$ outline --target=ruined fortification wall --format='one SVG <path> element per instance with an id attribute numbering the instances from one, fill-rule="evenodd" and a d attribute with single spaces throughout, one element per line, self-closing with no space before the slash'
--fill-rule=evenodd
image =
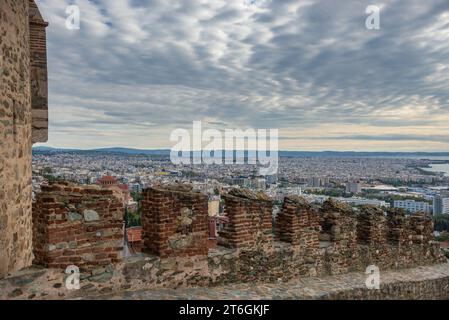
<path id="1" fill-rule="evenodd" d="M 257 194 L 248 190 L 240 189 L 234 189 L 224 196 L 225 204 L 225 208 L 229 222 L 225 227 L 223 231 L 219 232 L 218 243 L 223 246 L 231 248 L 242 248 L 249 247 L 256 248 L 262 245 L 266 245 L 272 242 L 273 238 L 272 229 L 272 201 L 263 194 Z"/>
<path id="2" fill-rule="evenodd" d="M 35 263 L 47 267 L 64 269 L 70 265 L 74 265 L 83 270 L 90 270 L 98 267 L 120 262 L 123 248 L 124 227 L 123 222 L 124 208 L 119 199 L 114 195 L 112 190 L 103 190 L 94 186 L 80 188 L 70 184 L 60 184 L 43 187 L 33 206 L 33 243 L 35 259 Z"/>
<path id="3" fill-rule="evenodd" d="M 192 192 L 190 188 L 182 188 L 178 186 L 151 188 L 144 191 L 144 199 L 142 202 L 142 234 L 145 251 L 162 257 L 175 256 L 186 256 L 207 255 L 208 248 L 207 244 L 208 238 L 208 200 L 207 196 L 197 192 Z"/>
<path id="4" fill-rule="evenodd" d="M 30 265 L 32 261 L 31 182 L 31 108 L 30 85 L 30 56 L 29 51 L 28 0 L 1 0 L 0 5 L 0 128 L 0 277 L 11 271 L 17 270 Z"/>
<path id="5" fill-rule="evenodd" d="M 34 243 L 36 263 L 61 268 L 71 265 L 96 267 L 111 264 L 107 270 L 121 269 L 131 287 L 138 285 L 143 278 L 147 286 L 214 285 L 242 282 L 268 282 L 287 281 L 300 277 L 335 275 L 364 270 L 373 263 L 382 270 L 400 269 L 446 262 L 440 251 L 438 243 L 433 240 L 431 219 L 423 214 L 406 216 L 400 211 L 391 211 L 387 217 L 379 208 L 367 206 L 357 211 L 342 203 L 328 201 L 319 207 L 314 207 L 300 197 L 287 197 L 273 229 L 272 220 L 271 201 L 262 195 L 246 190 L 233 190 L 225 197 L 225 211 L 229 218 L 229 223 L 219 235 L 219 243 L 225 245 L 209 250 L 207 246 L 208 232 L 207 197 L 184 186 L 162 186 L 145 190 L 142 208 L 143 235 L 145 258 L 132 263 L 115 265 L 120 243 L 112 244 L 108 240 L 119 241 L 124 238 L 119 228 L 122 222 L 123 208 L 118 204 L 109 190 L 96 190 L 89 187 L 81 188 L 71 185 L 53 185 L 43 189 L 43 193 L 39 195 L 33 211 L 34 227 Z M 89 221 L 89 210 L 96 212 L 97 220 Z M 93 276 L 97 276 L 101 271 L 94 271 Z M 104 232 L 100 237 L 98 231 Z"/>
<path id="6" fill-rule="evenodd" d="M 363 272 L 355 272 L 341 275 L 305 278 L 296 278 L 288 282 L 277 282 L 259 284 L 251 282 L 246 284 L 215 286 L 211 288 L 203 288 L 207 284 L 201 276 L 196 275 L 191 265 L 201 266 L 194 258 L 162 259 L 155 257 L 129 257 L 122 263 L 96 269 L 89 273 L 82 272 L 79 289 L 67 289 L 66 284 L 67 274 L 55 269 L 44 269 L 36 267 L 17 273 L 0 281 L 0 299 L 46 299 L 97 298 L 102 295 L 123 299 L 191 299 L 192 297 L 200 299 L 326 299 L 449 299 L 449 263 L 394 271 L 380 270 L 380 289 L 368 289 L 366 285 L 367 275 Z M 187 283 L 185 275 L 188 270 L 192 275 Z M 190 287 L 196 284 L 202 287 Z M 185 283 L 191 284 L 185 287 Z"/>

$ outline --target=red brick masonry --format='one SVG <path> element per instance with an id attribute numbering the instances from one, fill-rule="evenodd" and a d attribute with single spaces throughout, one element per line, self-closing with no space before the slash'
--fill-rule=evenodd
<path id="1" fill-rule="evenodd" d="M 184 265 L 191 266 L 193 261 L 208 260 L 202 267 L 207 275 L 207 268 L 218 268 L 215 281 L 224 282 L 290 279 L 298 275 L 307 276 L 332 275 L 364 270 L 373 263 L 383 270 L 439 263 L 445 261 L 438 244 L 433 239 L 431 218 L 421 214 L 406 216 L 402 211 L 390 210 L 387 215 L 380 209 L 370 206 L 354 209 L 340 202 L 327 201 L 321 206 L 312 205 L 300 197 L 286 197 L 273 229 L 272 201 L 267 196 L 243 189 L 235 189 L 223 196 L 227 221 L 223 231 L 219 231 L 217 248 L 209 250 L 208 197 L 184 185 L 170 185 L 145 189 L 142 204 L 142 229 L 143 251 L 156 255 L 163 261 L 182 258 L 188 261 Z M 119 263 L 124 238 L 123 225 L 123 207 L 110 190 L 103 190 L 91 186 L 79 187 L 68 184 L 58 184 L 43 188 L 33 207 L 33 234 L 35 263 L 49 267 L 64 268 L 73 264 L 85 269 Z M 216 254 L 224 250 L 230 250 L 225 256 L 230 259 L 219 259 Z M 211 280 L 203 275 L 196 279 Z"/>
<path id="2" fill-rule="evenodd" d="M 186 256 L 207 255 L 208 251 L 209 226 L 208 213 L 208 198 L 206 195 L 193 191 L 188 187 L 176 185 L 170 186 L 151 188 L 144 190 L 144 199 L 142 202 L 142 236 L 144 243 L 144 251 L 163 257 L 174 256 Z"/>
<path id="3" fill-rule="evenodd" d="M 113 194 L 112 190 L 103 190 L 93 187 L 79 187 L 68 184 L 57 184 L 42 188 L 42 193 L 38 194 L 36 201 L 33 205 L 33 237 L 35 262 L 51 268 L 65 268 L 69 265 L 74 264 L 81 268 L 88 268 L 98 266 L 107 265 L 121 261 L 121 252 L 123 248 L 123 207 L 121 203 Z"/>
<path id="4" fill-rule="evenodd" d="M 268 244 L 273 240 L 272 225 L 272 201 L 265 194 L 258 194 L 248 190 L 242 189 L 234 189 L 224 196 L 225 204 L 225 213 L 230 222 L 226 224 L 224 230 L 219 232 L 218 243 L 223 246 L 231 248 L 254 247 L 260 244 Z"/>

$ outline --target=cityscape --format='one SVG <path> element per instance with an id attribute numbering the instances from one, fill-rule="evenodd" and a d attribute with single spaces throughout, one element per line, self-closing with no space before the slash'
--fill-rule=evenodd
<path id="1" fill-rule="evenodd" d="M 215 238 L 225 219 L 224 204 L 220 196 L 233 188 L 245 188 L 258 192 L 262 192 L 274 200 L 273 219 L 280 212 L 285 196 L 292 195 L 302 196 L 312 203 L 323 203 L 330 198 L 357 208 L 369 204 L 383 209 L 394 208 L 402 209 L 409 214 L 422 212 L 435 217 L 449 217 L 449 171 L 435 171 L 434 166 L 448 169 L 449 157 L 439 156 L 437 160 L 411 154 L 407 157 L 399 155 L 386 157 L 375 156 L 333 155 L 294 156 L 280 157 L 279 174 L 259 177 L 256 165 L 243 164 L 225 165 L 173 165 L 169 156 L 169 150 L 143 151 L 129 149 L 83 151 L 63 150 L 39 147 L 34 149 L 33 160 L 33 195 L 39 193 L 41 186 L 58 181 L 69 181 L 84 185 L 98 185 L 104 188 L 115 188 L 133 222 L 130 225 L 132 237 L 140 236 L 139 200 L 144 189 L 159 185 L 180 183 L 192 185 L 194 189 L 209 195 L 209 216 L 215 225 L 211 229 L 209 237 Z M 443 240 L 443 246 L 449 248 L 449 238 L 446 234 L 447 230 L 443 229 L 434 231 Z M 135 246 L 135 237 L 130 241 Z"/>

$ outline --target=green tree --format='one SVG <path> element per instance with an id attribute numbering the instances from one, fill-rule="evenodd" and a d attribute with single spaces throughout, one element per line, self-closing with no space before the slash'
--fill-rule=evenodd
<path id="1" fill-rule="evenodd" d="M 442 214 L 438 215 L 433 216 L 433 219 L 436 232 L 437 231 L 448 231 L 449 233 L 449 215 L 445 215 Z"/>

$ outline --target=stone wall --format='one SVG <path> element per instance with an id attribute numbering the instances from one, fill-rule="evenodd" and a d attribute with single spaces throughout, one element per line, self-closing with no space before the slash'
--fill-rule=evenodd
<path id="1" fill-rule="evenodd" d="M 432 220 L 424 215 L 402 216 L 400 212 L 393 211 L 387 216 L 378 208 L 367 206 L 357 210 L 338 202 L 328 201 L 319 207 L 314 207 L 299 197 L 286 197 L 281 213 L 277 217 L 274 241 L 271 218 L 271 201 L 262 195 L 245 190 L 234 190 L 224 196 L 229 222 L 217 239 L 221 245 L 209 250 L 207 245 L 208 233 L 207 196 L 197 192 L 184 185 L 171 185 L 145 189 L 142 204 L 142 235 L 145 252 L 150 254 L 141 267 L 152 271 L 152 284 L 172 286 L 185 285 L 215 285 L 242 282 L 265 282 L 288 281 L 300 277 L 335 275 L 364 270 L 373 263 L 382 270 L 407 268 L 446 262 L 437 243 L 432 240 Z M 123 238 L 123 233 L 120 228 L 122 221 L 122 208 L 109 190 L 100 190 L 58 184 L 43 188 L 43 192 L 39 195 L 33 211 L 36 263 L 52 267 L 63 268 L 73 264 L 83 268 L 110 265 L 113 270 Z M 408 235 L 403 242 L 397 242 L 391 235 Z M 127 264 L 126 268 L 140 280 L 139 273 Z"/>
<path id="2" fill-rule="evenodd" d="M 0 278 L 9 272 L 31 265 L 32 259 L 32 247 L 31 196 L 32 192 L 31 181 L 31 133 L 30 61 L 29 42 L 28 11 L 28 0 L 1 0 L 0 5 L 0 144 Z"/>
<path id="3" fill-rule="evenodd" d="M 42 187 L 42 191 L 37 197 L 36 201 L 33 205 L 33 238 L 35 263 L 47 267 L 64 269 L 70 265 L 75 265 L 80 268 L 88 270 L 94 268 L 120 262 L 124 236 L 123 222 L 124 210 L 123 205 L 111 190 L 102 190 L 95 186 L 85 187 L 80 187 L 69 184 L 56 184 Z"/>
<path id="4" fill-rule="evenodd" d="M 248 190 L 242 189 L 234 189 L 224 196 L 225 205 L 224 209 L 229 221 L 224 230 L 219 232 L 218 243 L 223 246 L 233 248 L 251 247 L 253 248 L 262 244 L 265 245 L 273 240 L 272 227 L 272 201 L 263 194 L 258 194 Z"/>
<path id="5" fill-rule="evenodd" d="M 389 238 L 388 234 L 389 234 L 387 219 L 382 209 L 376 207 L 366 206 L 362 208 L 357 217 L 357 235 L 358 243 L 366 246 L 369 250 L 371 255 L 368 260 L 370 260 L 372 264 L 386 266 L 392 257 L 389 256 L 391 251 L 388 245 Z"/>
<path id="6" fill-rule="evenodd" d="M 346 204 L 337 202 L 332 200 L 327 200 L 319 210 L 321 230 L 320 238 L 321 242 L 321 247 L 325 249 L 324 259 L 325 273 L 330 274 L 340 274 L 356 270 L 357 266 L 358 253 L 357 238 L 357 219 L 354 211 Z"/>
<path id="7" fill-rule="evenodd" d="M 303 198 L 296 196 L 287 196 L 284 200 L 282 210 L 277 218 L 275 231 L 276 237 L 278 240 L 289 243 L 293 245 L 300 245 L 305 250 L 317 251 L 319 248 L 319 235 L 321 230 L 318 212 L 308 203 Z"/>
<path id="8" fill-rule="evenodd" d="M 80 286 L 78 290 L 69 290 L 66 285 L 68 275 L 60 270 L 34 267 L 17 273 L 0 281 L 0 299 L 68 299 L 91 298 L 98 299 L 114 297 L 118 299 L 239 299 L 407 299 L 449 299 L 449 264 L 445 263 L 429 266 L 395 270 L 380 270 L 380 290 L 368 289 L 365 284 L 367 279 L 365 272 L 354 272 L 341 275 L 323 275 L 319 277 L 296 277 L 288 281 L 280 281 L 276 278 L 269 282 L 250 282 L 238 284 L 224 284 L 214 280 L 221 271 L 210 263 L 211 259 L 231 259 L 233 249 L 221 249 L 210 251 L 209 258 L 201 257 L 172 258 L 164 259 L 153 256 L 148 256 L 128 258 L 121 263 L 97 268 L 89 272 L 81 272 L 80 277 Z"/>
<path id="9" fill-rule="evenodd" d="M 207 196 L 197 192 L 192 192 L 191 188 L 185 186 L 175 185 L 166 187 L 150 188 L 143 191 L 144 199 L 142 202 L 142 236 L 144 243 L 144 250 L 162 257 L 177 256 L 184 256 L 207 255 L 208 247 L 208 200 Z"/>

